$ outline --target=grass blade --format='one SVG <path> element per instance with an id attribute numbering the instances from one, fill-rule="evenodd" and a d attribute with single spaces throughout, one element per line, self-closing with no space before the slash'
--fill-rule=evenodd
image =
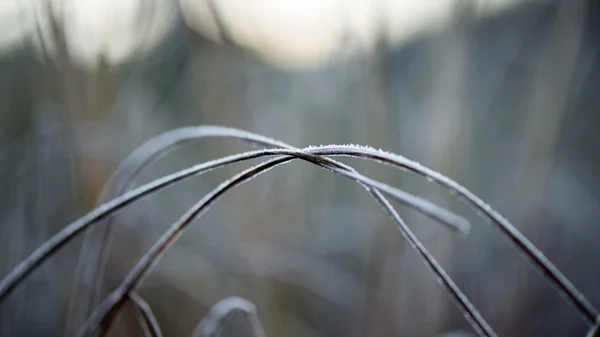
<path id="1" fill-rule="evenodd" d="M 598 312 L 584 296 L 558 269 L 555 265 L 550 262 L 538 248 L 534 245 L 506 219 L 478 197 L 467 189 L 449 178 L 437 172 L 401 156 L 367 147 L 350 146 L 327 146 L 316 149 L 312 153 L 330 156 L 348 156 L 374 160 L 407 170 L 418 174 L 456 194 L 465 202 L 477 210 L 479 214 L 490 220 L 529 260 L 555 287 L 562 296 L 577 309 L 590 324 L 595 324 L 599 318 Z"/>
<path id="2" fill-rule="evenodd" d="M 110 326 L 114 318 L 119 312 L 129 292 L 133 291 L 145 277 L 166 251 L 183 233 L 194 219 L 202 214 L 209 209 L 211 205 L 221 197 L 228 191 L 266 171 L 275 166 L 283 163 L 292 159 L 283 157 L 271 160 L 245 170 L 224 182 L 204 197 L 194 205 L 175 223 L 163 234 L 140 260 L 121 284 L 94 312 L 88 321 L 77 336 L 103 336 Z"/>
<path id="3" fill-rule="evenodd" d="M 160 327 L 156 318 L 150 307 L 146 301 L 136 292 L 129 292 L 129 299 L 133 305 L 141 325 L 144 331 L 146 337 L 162 337 L 162 333 Z"/>
<path id="4" fill-rule="evenodd" d="M 82 330 L 80 336 L 94 336 L 107 330 L 113 319 L 118 313 L 128 293 L 136 288 L 157 261 L 164 253 L 182 234 L 194 218 L 201 215 L 217 200 L 227 191 L 275 166 L 289 161 L 294 158 L 284 158 L 271 160 L 246 170 L 223 183 L 196 204 L 158 240 L 133 269 L 123 282 L 100 306 L 94 313 Z M 429 203 L 419 198 L 400 191 L 351 171 L 335 166 L 328 166 L 323 163 L 324 159 L 298 150 L 280 150 L 276 152 L 289 155 L 293 155 L 342 175 L 356 180 L 368 186 L 376 188 L 423 213 L 439 221 L 451 221 L 452 214 Z M 453 290 L 452 294 L 459 303 L 467 302 L 461 307 L 466 308 L 466 314 L 477 321 L 483 318 L 475 311 L 474 316 L 470 313 L 475 310 L 465 297 L 455 285 L 451 284 L 447 288 Z M 481 333 L 481 327 L 492 331 L 484 321 L 483 324 L 475 325 L 476 330 Z M 422 251 L 430 258 L 429 262 L 434 261 L 421 244 Z M 445 283 L 449 278 L 443 273 L 440 280 Z M 437 271 L 442 269 L 436 265 L 432 270 Z M 493 332 L 485 335 L 494 336 Z M 413 234 L 412 238 L 416 240 Z"/>
<path id="5" fill-rule="evenodd" d="M 390 205 L 388 201 L 380 196 L 380 192 L 376 191 L 375 198 L 379 203 L 395 222 L 402 234 L 412 247 L 421 257 L 450 295 L 461 312 L 477 333 L 481 336 L 497 336 L 491 327 L 480 314 L 462 291 L 458 287 L 436 260 L 427 250 L 424 246 L 402 219 L 394 208 Z"/>
<path id="6" fill-rule="evenodd" d="M 257 314 L 256 307 L 250 302 L 240 297 L 232 296 L 219 301 L 213 306 L 209 312 L 196 327 L 191 337 L 216 337 L 222 326 L 226 318 L 231 314 L 235 312 L 241 312 L 250 324 L 254 336 L 259 337 L 266 337 L 266 335 Z"/>
<path id="7" fill-rule="evenodd" d="M 69 225 L 39 247 L 27 258 L 7 275 L 0 283 L 0 303 L 13 290 L 15 286 L 51 255 L 95 222 L 103 219 L 134 201 L 188 177 L 236 162 L 270 156 L 284 155 L 291 156 L 286 160 L 291 160 L 296 157 L 307 161 L 312 161 L 316 164 L 332 170 L 333 168 L 327 165 L 327 158 L 313 157 L 308 153 L 301 150 L 272 149 L 251 151 L 203 163 L 155 180 L 108 202 Z M 436 220 L 458 228 L 468 226 L 468 221 L 461 217 L 423 199 L 376 181 L 338 167 L 335 169 L 337 173 L 376 188 L 406 205 Z"/>
<path id="8" fill-rule="evenodd" d="M 226 127 L 206 125 L 179 128 L 164 133 L 146 142 L 126 158 L 117 169 L 101 193 L 100 201 L 113 199 L 124 193 L 132 187 L 135 178 L 143 169 L 169 152 L 192 141 L 205 138 L 216 137 L 239 140 L 255 146 L 277 147 L 295 149 L 290 145 L 264 136 L 241 130 Z M 102 287 L 102 277 L 106 266 L 111 239 L 112 220 L 113 216 L 109 216 L 106 220 L 106 225 L 100 228 L 94 233 L 90 232 L 86 233 L 83 246 L 76 273 L 75 289 L 71 298 L 85 301 L 85 294 L 80 293 L 78 286 L 80 280 L 84 280 L 94 292 L 88 300 L 88 307 L 99 302 L 99 298 Z M 461 227 L 451 227 L 449 228 L 466 234 L 469 230 L 468 226 Z M 79 311 L 85 308 L 75 308 L 75 302 L 71 301 L 68 313 Z M 385 198 L 381 195 L 376 196 L 376 190 L 366 187 L 374 198 Z M 332 164 L 351 169 L 338 162 L 331 160 Z"/>
<path id="9" fill-rule="evenodd" d="M 166 132 L 148 141 L 126 158 L 116 171 L 111 180 L 106 186 L 103 195 L 108 194 L 110 189 L 114 193 L 110 194 L 115 197 L 125 192 L 133 183 L 135 176 L 139 174 L 143 168 L 157 160 L 170 151 L 194 140 L 211 137 L 220 137 L 238 140 L 254 145 L 263 146 L 273 146 L 294 149 L 291 145 L 260 135 L 245 131 L 226 127 L 206 125 L 180 128 Z M 471 322 L 475 321 L 474 328 L 478 330 L 491 332 L 489 326 L 460 291 L 435 260 L 424 248 L 393 208 L 381 193 L 372 187 L 365 186 L 378 203 L 386 210 L 397 224 L 399 229 L 412 246 L 425 259 L 425 263 L 430 267 L 456 301 L 461 311 Z M 105 232 L 104 239 L 99 248 L 100 252 L 95 258 L 100 260 L 96 269 L 96 275 L 101 275 L 105 264 L 108 247 L 107 238 L 109 234 L 111 222 L 109 217 L 107 226 L 103 228 Z M 459 228 L 451 227 L 452 229 L 468 233 L 468 227 Z M 351 172 L 352 169 L 338 162 L 331 160 L 335 165 L 342 166 Z M 81 261 L 89 264 L 89 259 L 84 257 Z M 93 277 L 92 279 L 101 282 L 101 278 Z"/>
<path id="10" fill-rule="evenodd" d="M 155 162 L 171 151 L 192 141 L 205 138 L 218 137 L 239 140 L 255 145 L 260 145 L 285 148 L 290 146 L 272 139 L 245 131 L 217 126 L 202 125 L 194 127 L 184 127 L 168 131 L 147 141 L 131 153 L 118 167 L 104 187 L 98 200 L 98 205 L 115 198 L 131 189 L 136 178 L 144 168 Z M 91 308 L 100 302 L 101 291 L 103 287 L 103 276 L 108 261 L 112 235 L 113 216 L 107 216 L 105 225 L 86 233 L 76 269 L 74 287 L 67 312 L 68 317 L 84 314 L 89 316 Z M 86 293 L 81 290 L 80 283 L 85 283 L 87 289 L 91 289 L 91 293 Z M 78 324 L 73 318 L 67 318 L 67 322 Z M 72 328 L 67 331 L 77 331 Z"/>

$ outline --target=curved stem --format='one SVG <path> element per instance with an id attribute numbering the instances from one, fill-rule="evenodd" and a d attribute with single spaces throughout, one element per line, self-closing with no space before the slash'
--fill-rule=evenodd
<path id="1" fill-rule="evenodd" d="M 163 337 L 162 332 L 155 316 L 147 302 L 136 292 L 130 292 L 128 296 L 135 309 L 137 315 L 144 332 L 147 337 Z"/>
<path id="2" fill-rule="evenodd" d="M 70 224 L 39 247 L 29 256 L 8 274 L 0 283 L 0 302 L 27 276 L 38 266 L 59 249 L 94 223 L 105 218 L 111 214 L 133 202 L 154 192 L 191 176 L 233 163 L 269 156 L 285 155 L 302 159 L 308 160 L 311 150 L 304 152 L 302 150 L 272 149 L 266 150 L 251 151 L 215 160 L 192 167 L 155 180 L 108 202 Z M 348 171 L 344 171 L 342 167 L 338 167 L 338 173 L 383 191 L 406 205 L 413 208 L 434 219 L 452 227 L 463 228 L 469 226 L 468 221 L 461 217 L 420 198 L 400 190 Z M 318 157 L 317 164 L 328 166 L 329 158 Z"/>
<path id="3" fill-rule="evenodd" d="M 542 252 L 505 218 L 469 190 L 447 177 L 416 162 L 401 156 L 367 147 L 347 146 L 334 146 L 320 147 L 311 152 L 327 156 L 348 156 L 374 160 L 416 173 L 456 194 L 462 200 L 471 206 L 480 214 L 489 220 L 526 256 L 536 269 L 544 275 L 561 295 L 581 313 L 588 323 L 595 324 L 599 319 L 599 313 L 584 296 L 553 263 L 548 260 Z"/>
<path id="4" fill-rule="evenodd" d="M 294 158 L 284 157 L 271 160 L 243 171 L 213 190 L 186 212 L 152 247 L 137 264 L 119 287 L 101 304 L 81 330 L 79 336 L 94 336 L 98 334 L 102 335 L 110 326 L 114 318 L 119 312 L 129 292 L 135 289 L 168 248 L 182 235 L 184 231 L 194 219 L 202 214 L 227 191 L 278 165 L 291 161 Z M 417 250 L 445 287 L 478 333 L 483 336 L 496 336 L 493 331 L 473 306 L 404 223 L 386 199 L 376 198 L 380 203 L 399 224 L 402 232 L 409 241 L 412 247 Z M 288 150 L 288 155 L 293 155 L 334 172 L 353 179 L 377 189 L 396 198 L 398 196 L 384 184 L 379 183 L 352 171 L 340 167 L 323 165 L 324 158 L 301 151 Z M 398 200 L 426 214 L 428 208 L 421 208 L 416 204 L 411 205 L 408 197 L 403 201 L 399 197 Z M 444 217 L 432 213 L 427 214 L 439 220 Z"/>
<path id="5" fill-rule="evenodd" d="M 348 146 L 324 146 L 326 147 L 315 148 L 313 153 L 334 156 L 339 155 L 372 159 L 403 169 L 416 173 L 457 194 L 464 201 L 493 223 L 529 260 L 553 284 L 560 294 L 578 310 L 589 323 L 595 324 L 599 316 L 598 312 L 576 288 L 544 255 L 540 250 L 536 247 L 506 219 L 466 188 L 445 176 L 404 157 L 366 147 Z M 167 132 L 148 142 L 137 151 L 138 156 L 131 155 L 132 158 L 144 158 L 145 153 L 147 160 L 142 159 L 137 167 L 129 177 L 125 175 L 122 186 L 129 184 L 136 173 L 153 160 L 158 158 L 171 148 L 199 138 L 210 137 L 223 137 L 237 139 L 258 145 L 273 146 L 288 148 L 293 148 L 288 144 L 260 135 L 232 128 L 217 126 L 203 125 L 195 127 L 186 127 Z M 374 191 L 370 191 L 374 196 Z"/>
<path id="6" fill-rule="evenodd" d="M 222 326 L 225 319 L 232 313 L 237 311 L 243 313 L 246 317 L 251 326 L 252 331 L 255 337 L 266 337 L 264 330 L 258 318 L 256 307 L 250 302 L 240 297 L 233 296 L 235 297 L 228 297 L 219 301 L 212 307 L 208 313 L 197 325 L 192 333 L 192 337 L 212 337 L 216 336 Z"/>

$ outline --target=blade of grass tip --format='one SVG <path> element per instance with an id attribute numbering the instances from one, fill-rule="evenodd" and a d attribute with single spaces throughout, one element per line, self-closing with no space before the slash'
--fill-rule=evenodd
<path id="1" fill-rule="evenodd" d="M 106 203 L 70 224 L 39 247 L 29 256 L 8 274 L 0 283 L 0 302 L 28 275 L 38 266 L 64 245 L 93 224 L 134 201 L 188 177 L 236 162 L 269 156 L 286 155 L 299 158 L 308 161 L 312 161 L 316 164 L 325 168 L 334 169 L 340 174 L 366 184 L 377 183 L 376 188 L 381 190 L 407 206 L 411 207 L 436 220 L 458 228 L 468 225 L 467 220 L 425 200 L 389 186 L 361 176 L 343 169 L 326 165 L 327 158 L 313 157 L 308 153 L 300 150 L 274 149 L 251 151 L 211 161 L 188 168 L 155 180 Z"/>
<path id="2" fill-rule="evenodd" d="M 212 337 L 217 335 L 227 317 L 234 312 L 241 312 L 246 316 L 250 323 L 254 336 L 261 337 L 266 337 L 263 327 L 258 317 L 255 305 L 247 300 L 237 296 L 233 296 L 221 300 L 214 305 L 207 314 L 195 328 L 192 333 L 192 337 Z"/>
<path id="3" fill-rule="evenodd" d="M 155 316 L 147 302 L 136 292 L 129 292 L 129 298 L 134 307 L 137 316 L 141 326 L 144 331 L 145 336 L 150 337 L 163 337 L 162 332 Z"/>
<path id="4" fill-rule="evenodd" d="M 595 324 L 599 318 L 598 312 L 584 296 L 552 262 L 548 260 L 542 252 L 533 244 L 505 218 L 474 194 L 463 186 L 442 174 L 401 156 L 368 147 L 360 147 L 359 146 L 327 146 L 317 149 L 312 153 L 330 156 L 348 156 L 379 161 L 418 174 L 458 195 L 460 199 L 478 211 L 478 214 L 491 221 L 519 250 L 555 287 L 561 296 L 575 307 L 590 324 Z"/>
<path id="5" fill-rule="evenodd" d="M 115 198 L 131 188 L 135 177 L 146 167 L 159 159 L 169 152 L 192 141 L 204 138 L 215 137 L 239 140 L 255 146 L 268 146 L 292 149 L 297 149 L 290 145 L 265 136 L 238 129 L 219 126 L 205 125 L 191 127 L 185 127 L 168 131 L 149 140 L 139 147 L 122 162 L 103 189 L 99 201 Z M 88 232 L 84 239 L 82 250 L 77 269 L 75 287 L 73 298 L 82 298 L 78 286 L 80 280 L 89 280 L 91 289 L 96 291 L 87 306 L 94 305 L 99 302 L 100 291 L 102 287 L 102 278 L 97 275 L 103 275 L 108 259 L 108 254 L 111 240 L 112 216 L 106 218 L 106 225 L 100 228 L 97 234 Z M 450 229 L 466 235 L 470 228 L 466 221 L 462 227 L 456 227 L 450 226 Z M 331 159 L 327 159 L 333 164 L 351 171 L 352 169 Z M 75 308 L 75 302 L 71 301 L 69 313 L 84 308 Z M 377 190 L 365 186 L 374 198 Z M 384 198 L 380 193 L 379 198 Z"/>
<path id="6" fill-rule="evenodd" d="M 453 214 L 424 200 L 362 176 L 356 173 L 325 165 L 322 158 L 300 150 L 291 150 L 278 149 L 274 150 L 263 150 L 264 153 L 274 153 L 295 156 L 273 159 L 243 171 L 229 180 L 224 182 L 208 194 L 191 208 L 175 223 L 159 239 L 140 260 L 119 287 L 97 308 L 82 329 L 79 336 L 94 336 L 107 330 L 113 319 L 121 309 L 124 300 L 129 292 L 135 289 L 166 250 L 181 236 L 192 220 L 201 215 L 226 192 L 268 170 L 275 166 L 291 161 L 296 157 L 313 163 L 327 169 L 356 180 L 381 190 L 408 206 L 413 208 L 435 219 L 445 219 Z"/>

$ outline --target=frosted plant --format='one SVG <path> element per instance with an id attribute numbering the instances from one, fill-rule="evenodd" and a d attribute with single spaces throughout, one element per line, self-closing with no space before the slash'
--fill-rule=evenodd
<path id="1" fill-rule="evenodd" d="M 303 149 L 298 149 L 284 143 L 266 137 L 235 129 L 215 126 L 200 126 L 173 130 L 148 141 L 122 163 L 104 191 L 103 198 L 110 199 L 96 209 L 70 224 L 42 245 L 5 277 L 0 283 L 0 303 L 34 270 L 72 239 L 103 219 L 109 219 L 114 212 L 142 198 L 185 179 L 234 163 L 260 158 L 266 158 L 262 163 L 251 167 L 223 182 L 194 205 L 161 236 L 133 268 L 125 279 L 95 310 L 79 332 L 80 336 L 104 336 L 126 303 L 132 302 L 147 335 L 160 336 L 160 329 L 149 306 L 136 292 L 141 283 L 164 254 L 195 220 L 201 216 L 225 194 L 240 185 L 276 167 L 298 159 L 314 164 L 324 169 L 355 181 L 366 188 L 393 220 L 402 234 L 436 276 L 473 328 L 476 333 L 482 336 L 495 336 L 494 331 L 464 294 L 451 279 L 404 222 L 385 197 L 391 198 L 431 218 L 453 230 L 467 234 L 470 225 L 466 219 L 419 197 L 360 174 L 351 167 L 330 158 L 342 156 L 360 158 L 387 164 L 397 168 L 415 173 L 449 190 L 475 209 L 482 216 L 490 220 L 555 287 L 560 294 L 579 311 L 583 318 L 596 329 L 598 312 L 557 268 L 526 238 L 507 220 L 463 186 L 437 172 L 396 154 L 358 145 L 341 145 L 313 146 Z M 244 152 L 199 164 L 158 179 L 129 191 L 133 180 L 143 168 L 171 150 L 187 142 L 208 137 L 218 137 L 236 139 L 252 144 L 271 148 Z M 254 307 L 241 298 L 218 303 L 200 325 L 199 334 L 216 331 L 229 311 L 242 310 L 258 335 L 264 334 L 257 319 Z M 87 262 L 102 269 L 109 240 L 102 240 L 98 243 L 88 237 L 84 245 L 84 253 L 78 276 L 83 275 L 82 269 Z M 107 234 L 102 238 L 110 238 L 110 223 L 106 228 Z"/>

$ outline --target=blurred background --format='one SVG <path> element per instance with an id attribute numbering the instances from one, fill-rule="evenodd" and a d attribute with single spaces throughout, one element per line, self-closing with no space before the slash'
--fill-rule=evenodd
<path id="1" fill-rule="evenodd" d="M 443 173 L 467 187 L 504 215 L 551 259 L 596 306 L 600 306 L 599 240 L 600 236 L 600 116 L 600 2 L 593 0 L 304 0 L 0 0 L 0 277 L 5 275 L 37 247 L 62 228 L 99 205 L 102 188 L 122 160 L 146 140 L 176 127 L 207 124 L 244 128 L 298 146 L 357 143 L 398 153 Z M 253 302 L 269 336 L 460 336 L 473 336 L 472 330 L 445 292 L 381 209 L 359 185 L 302 162 L 292 162 L 228 193 L 167 252 L 139 290 L 154 310 L 165 336 L 187 336 L 217 300 L 237 294 Z M 399 205 L 400 214 L 501 336 L 583 336 L 588 328 L 583 320 L 492 226 L 450 194 L 420 178 L 374 163 L 346 160 L 364 174 L 425 197 L 471 219 L 472 231 L 464 238 Z M 0 336 L 71 336 L 105 295 L 115 288 L 154 241 L 195 202 L 229 176 L 239 172 L 247 164 L 228 167 L 184 182 L 127 207 L 115 217 L 106 268 L 94 274 L 95 284 L 81 277 L 82 235 L 32 274 L 0 307 Z M 136 185 L 203 161 L 248 149 L 233 141 L 210 139 L 183 146 L 140 173 Z M 111 336 L 143 336 L 133 313 L 128 307 L 111 332 Z M 86 236 L 86 241 L 99 243 L 104 222 Z M 223 336 L 249 336 L 248 330 L 232 327 Z"/>

